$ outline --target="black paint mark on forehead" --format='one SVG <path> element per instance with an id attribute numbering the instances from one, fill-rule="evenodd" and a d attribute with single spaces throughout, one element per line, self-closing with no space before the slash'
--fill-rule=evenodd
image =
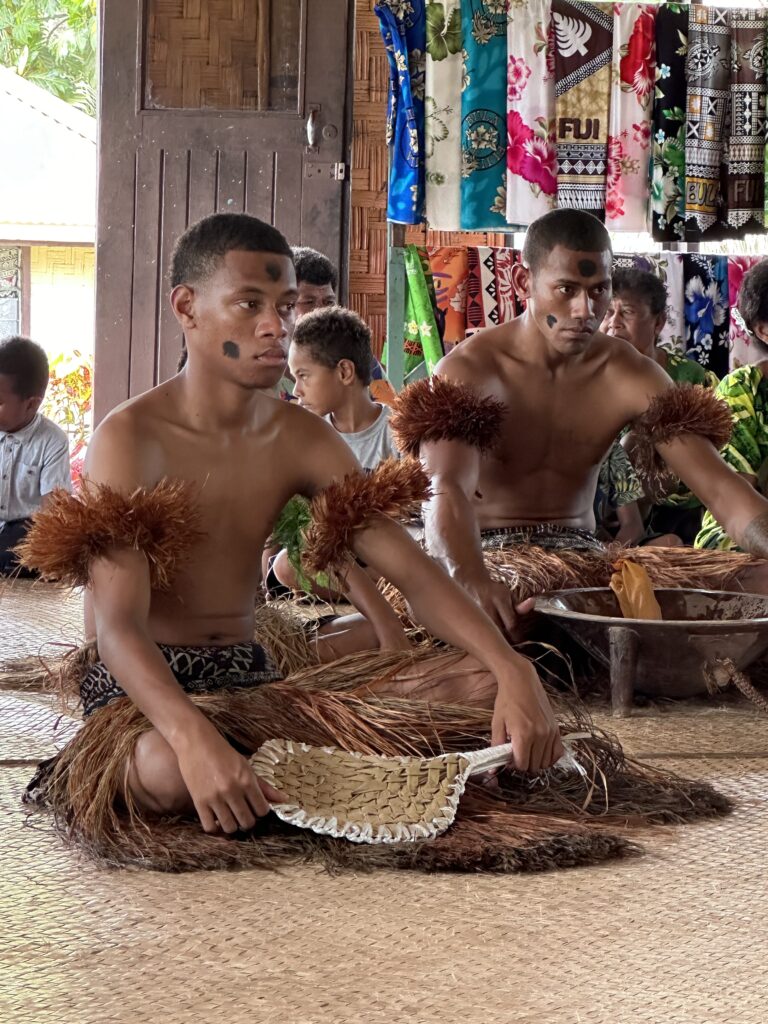
<path id="1" fill-rule="evenodd" d="M 272 282 L 278 282 L 282 276 L 282 267 L 277 263 L 272 261 L 268 261 L 265 267 L 267 275 Z"/>
<path id="2" fill-rule="evenodd" d="M 597 265 L 592 259 L 581 259 L 578 264 L 579 273 L 584 277 L 593 277 L 597 272 Z"/>
<path id="3" fill-rule="evenodd" d="M 552 328 L 557 324 L 557 318 L 553 314 L 549 314 L 546 318 L 546 322 L 549 327 Z"/>
<path id="4" fill-rule="evenodd" d="M 238 344 L 230 340 L 226 340 L 222 346 L 222 350 L 225 357 L 236 360 L 240 358 L 240 349 Z"/>

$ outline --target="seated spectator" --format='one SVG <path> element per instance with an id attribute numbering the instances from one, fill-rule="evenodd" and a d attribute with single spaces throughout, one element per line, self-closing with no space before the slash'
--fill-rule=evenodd
<path id="1" fill-rule="evenodd" d="M 639 352 L 659 364 L 675 383 L 690 383 L 712 388 L 719 384 L 716 375 L 695 362 L 661 346 L 659 340 L 666 321 L 667 293 L 662 281 L 653 273 L 633 268 L 618 268 L 612 276 L 613 296 L 602 327 L 606 334 L 627 341 Z M 662 545 L 692 544 L 701 525 L 702 510 L 700 502 L 685 487 L 681 487 L 656 504 L 641 500 L 639 505 L 644 527 L 643 536 L 634 543 Z"/>
<path id="2" fill-rule="evenodd" d="M 13 549 L 26 535 L 33 513 L 45 504 L 46 496 L 56 488 L 72 489 L 70 472 L 68 439 L 65 432 L 39 412 L 48 385 L 49 371 L 47 356 L 41 347 L 28 339 L 20 337 L 10 337 L 0 343 L 0 575 L 31 575 L 19 567 Z"/>
<path id="3" fill-rule="evenodd" d="M 724 460 L 764 494 L 768 493 L 768 364 L 768 260 L 763 260 L 750 269 L 744 277 L 739 297 L 738 312 L 753 342 L 756 360 L 754 364 L 740 367 L 729 374 L 720 383 L 715 393 L 726 402 L 732 411 L 734 427 L 731 440 L 721 453 Z M 695 540 L 695 547 L 725 550 L 734 550 L 738 547 L 717 522 L 709 511 L 705 511 L 701 530 Z"/>
<path id="4" fill-rule="evenodd" d="M 289 366 L 294 382 L 294 397 L 305 408 L 326 419 L 338 432 L 351 449 L 364 469 L 373 471 L 384 459 L 399 455 L 389 428 L 390 409 L 372 400 L 369 390 L 373 360 L 370 331 L 360 317 L 352 311 L 338 307 L 316 309 L 297 323 L 289 352 Z M 275 580 L 289 589 L 300 589 L 296 565 L 292 564 L 288 549 L 284 549 L 271 561 L 270 590 L 275 591 Z M 313 587 L 313 591 L 328 599 L 339 596 L 326 593 L 324 588 Z M 298 552 L 300 545 L 297 539 L 292 547 Z M 292 512 L 293 521 L 299 522 L 294 508 Z"/>

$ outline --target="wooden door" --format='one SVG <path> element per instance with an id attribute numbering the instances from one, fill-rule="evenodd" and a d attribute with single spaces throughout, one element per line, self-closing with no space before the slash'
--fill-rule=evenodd
<path id="1" fill-rule="evenodd" d="M 102 39 L 94 409 L 96 422 L 124 399 L 149 389 L 175 372 L 182 337 L 168 303 L 168 267 L 173 244 L 189 223 L 216 211 L 245 211 L 277 225 L 291 243 L 319 248 L 344 269 L 346 242 L 347 136 L 349 0 L 102 0 Z"/>

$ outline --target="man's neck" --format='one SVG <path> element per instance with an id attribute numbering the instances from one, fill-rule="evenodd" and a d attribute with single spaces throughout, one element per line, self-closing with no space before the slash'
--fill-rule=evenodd
<path id="1" fill-rule="evenodd" d="M 354 388 L 348 388 L 349 394 L 342 405 L 331 413 L 331 421 L 336 430 L 342 433 L 349 434 L 358 433 L 371 427 L 377 420 L 381 412 L 380 406 L 370 398 L 367 387 L 362 389 Z"/>
<path id="2" fill-rule="evenodd" d="M 273 400 L 260 390 L 243 388 L 231 382 L 213 379 L 201 370 L 188 364 L 182 373 L 171 379 L 167 384 L 170 393 L 175 393 L 178 399 L 179 409 L 191 428 L 207 433 L 222 431 L 236 431 L 252 426 L 260 408 L 269 409 Z"/>

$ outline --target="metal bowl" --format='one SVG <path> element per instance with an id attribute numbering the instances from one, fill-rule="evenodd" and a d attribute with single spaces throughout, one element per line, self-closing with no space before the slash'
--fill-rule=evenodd
<path id="1" fill-rule="evenodd" d="M 707 692 L 706 677 L 726 659 L 743 670 L 768 649 L 768 596 L 743 593 L 677 589 L 661 589 L 654 591 L 663 615 L 663 620 L 624 619 L 617 598 L 609 588 L 584 588 L 552 592 L 537 599 L 536 610 L 556 622 L 588 652 L 610 668 L 613 689 L 621 663 L 633 689 L 646 694 L 683 698 Z"/>

